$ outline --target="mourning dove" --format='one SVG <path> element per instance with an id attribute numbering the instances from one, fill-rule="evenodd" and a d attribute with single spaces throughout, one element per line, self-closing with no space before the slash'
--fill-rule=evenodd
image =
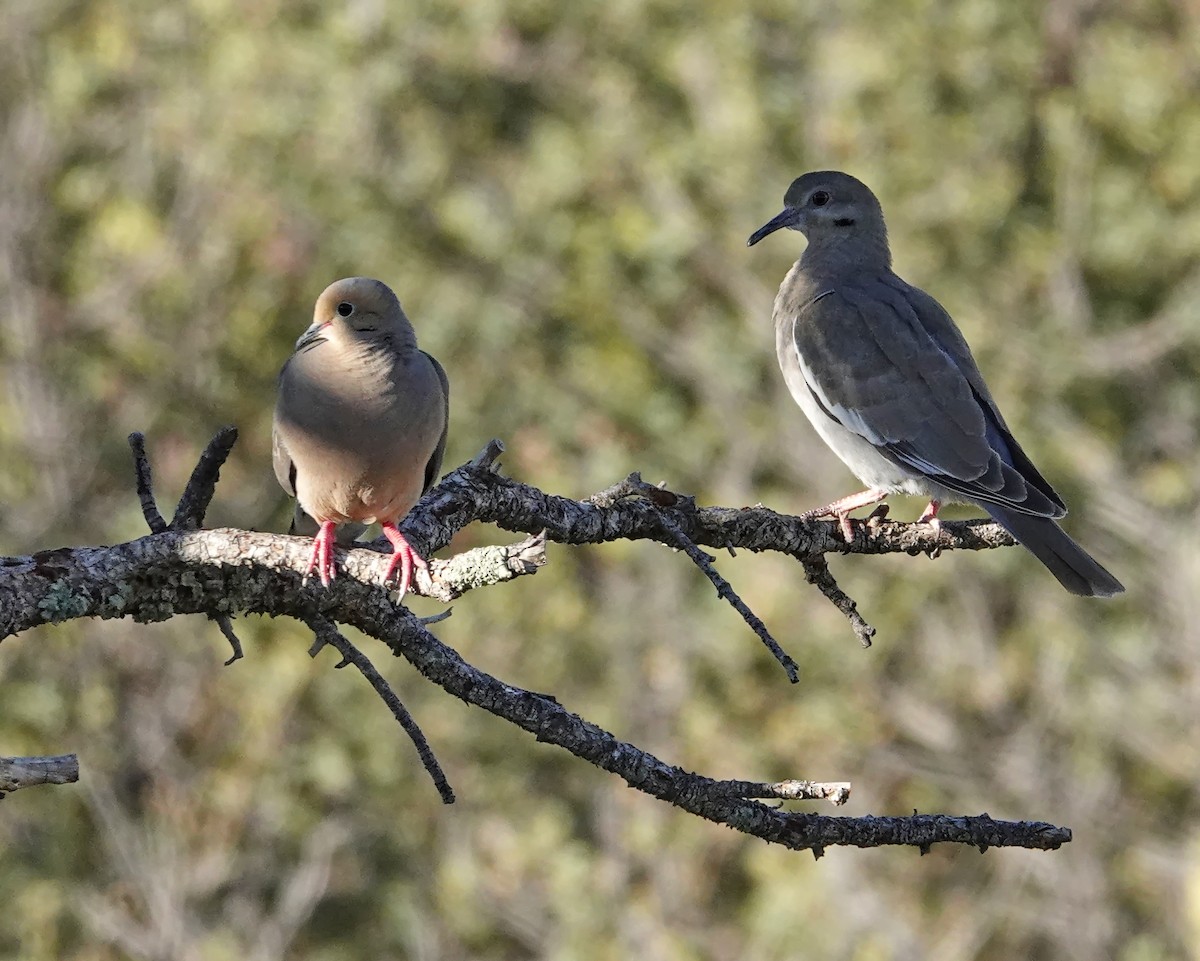
<path id="1" fill-rule="evenodd" d="M 846 539 L 853 539 L 848 512 L 880 501 L 890 493 L 916 494 L 930 500 L 920 520 L 936 525 L 938 508 L 947 501 L 977 504 L 1031 552 L 1074 594 L 1110 596 L 1125 588 L 1055 523 L 1067 512 L 1064 503 L 1012 437 L 953 318 L 931 297 L 894 274 L 882 209 L 868 186 L 843 172 L 823 171 L 803 174 L 786 190 L 784 210 L 748 238 L 751 246 L 782 227 L 801 231 L 808 240 L 807 248 L 785 278 L 773 305 L 778 359 L 791 394 L 824 441 L 869 489 L 801 516 L 835 516 Z"/>
<path id="2" fill-rule="evenodd" d="M 408 590 L 414 566 L 425 569 L 425 561 L 413 550 L 396 526 L 437 478 L 446 443 L 449 387 L 444 370 L 434 358 L 418 349 L 414 332 L 393 291 L 379 280 L 357 277 L 340 280 L 327 287 L 317 300 L 313 322 L 296 343 L 294 353 L 280 372 L 273 430 L 274 468 L 280 486 L 298 499 L 293 533 L 317 526 L 308 571 L 316 568 L 325 586 L 335 577 L 333 550 L 336 528 L 343 524 L 352 536 L 377 521 L 394 550 L 384 577 L 385 584 L 400 565 L 400 597 Z"/>

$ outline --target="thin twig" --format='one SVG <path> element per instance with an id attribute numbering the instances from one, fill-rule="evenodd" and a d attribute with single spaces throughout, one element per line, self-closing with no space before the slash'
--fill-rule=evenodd
<path id="1" fill-rule="evenodd" d="M 765 624 L 746 604 L 723 576 L 716 571 L 712 557 L 699 549 L 672 520 L 664 517 L 662 521 L 663 527 L 673 538 L 677 544 L 712 582 L 719 597 L 729 603 L 741 616 L 784 669 L 791 683 L 799 683 L 799 669 L 797 664 L 781 647 L 771 635 Z"/>
<path id="2" fill-rule="evenodd" d="M 144 517 L 152 533 L 157 534 L 167 530 L 168 525 L 158 509 L 152 488 L 152 473 L 145 450 L 143 433 L 133 432 L 128 437 L 128 442 L 133 454 L 137 492 Z"/>
<path id="3" fill-rule="evenodd" d="M 230 616 L 223 614 L 209 614 L 210 619 L 216 622 L 222 633 L 231 645 L 232 655 L 224 662 L 224 666 L 229 666 L 244 656 L 240 640 L 233 629 Z"/>
<path id="4" fill-rule="evenodd" d="M 170 526 L 178 530 L 196 530 L 202 526 L 206 512 L 214 494 L 220 470 L 238 437 L 237 427 L 229 426 L 220 429 L 201 455 L 180 499 Z"/>
<path id="5" fill-rule="evenodd" d="M 824 556 L 797 556 L 804 569 L 806 580 L 818 588 L 823 595 L 848 619 L 855 634 L 864 648 L 869 648 L 876 631 L 858 612 L 856 602 L 841 590 L 829 569 L 828 564 Z"/>
<path id="6" fill-rule="evenodd" d="M 349 663 L 356 667 L 372 686 L 413 742 L 420 760 L 433 781 L 444 804 L 454 804 L 455 796 L 442 769 L 419 726 L 387 682 L 380 674 L 368 658 L 356 646 L 340 633 L 332 622 L 317 615 L 306 621 L 317 637 L 309 652 L 313 657 L 326 644 L 338 650 L 344 659 L 336 667 L 342 667 Z"/>
<path id="7" fill-rule="evenodd" d="M 837 807 L 849 801 L 851 791 L 851 782 L 819 782 L 803 780 L 789 780 L 773 783 L 729 780 L 715 782 L 708 788 L 712 793 L 750 799 L 813 800 L 829 800 Z"/>
<path id="8" fill-rule="evenodd" d="M 714 567 L 714 558 L 698 548 L 695 544 L 671 518 L 660 512 L 660 522 L 676 546 L 685 552 L 714 585 L 719 597 L 727 602 L 738 612 L 784 669 L 791 683 L 799 682 L 799 669 L 795 662 L 772 637 L 764 622 L 749 608 L 723 576 Z M 645 483 L 637 471 L 618 484 L 589 498 L 589 502 L 604 507 L 610 507 L 627 496 L 641 496 L 656 507 L 671 506 L 686 502 L 694 509 L 694 499 Z"/>
<path id="9" fill-rule="evenodd" d="M 499 438 L 493 438 L 488 443 L 475 457 L 464 466 L 474 469 L 495 470 L 497 466 L 497 461 L 506 449 L 504 444 Z"/>
<path id="10" fill-rule="evenodd" d="M 422 579 L 420 586 L 422 593 L 448 604 L 469 591 L 537 572 L 547 562 L 545 533 L 541 532 L 511 544 L 482 546 L 465 551 L 445 560 L 430 560 L 429 565 L 429 579 Z"/>
<path id="11" fill-rule="evenodd" d="M 535 573 L 546 563 L 546 543 L 544 534 L 539 533 L 510 544 L 500 545 L 487 545 L 467 550 L 446 559 L 429 558 L 427 571 L 421 571 L 410 586 L 410 593 L 429 597 L 449 604 L 467 592 Z M 381 554 L 391 555 L 392 546 L 385 538 L 380 537 L 368 543 L 356 542 L 344 557 L 338 559 L 339 570 L 364 580 L 378 578 L 381 563 L 377 556 Z M 308 548 L 304 548 L 303 563 L 307 564 Z M 418 544 L 419 539 L 415 534 L 409 541 Z M 302 562 L 297 553 L 297 564 Z"/>

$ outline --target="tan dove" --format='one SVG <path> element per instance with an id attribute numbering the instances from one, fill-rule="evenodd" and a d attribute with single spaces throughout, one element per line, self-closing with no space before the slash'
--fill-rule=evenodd
<path id="1" fill-rule="evenodd" d="M 425 561 L 413 550 L 396 526 L 437 478 L 446 444 L 449 389 L 445 371 L 433 357 L 417 348 L 415 333 L 392 289 L 376 279 L 358 277 L 339 280 L 325 289 L 316 302 L 313 322 L 296 343 L 294 353 L 280 372 L 273 430 L 274 468 L 279 484 L 298 501 L 292 533 L 317 527 L 307 573 L 316 568 L 325 586 L 336 576 L 332 549 L 339 524 L 354 537 L 369 523 L 379 522 L 394 552 L 384 577 L 385 584 L 400 566 L 400 597 L 409 589 L 414 565 L 425 570 Z"/>

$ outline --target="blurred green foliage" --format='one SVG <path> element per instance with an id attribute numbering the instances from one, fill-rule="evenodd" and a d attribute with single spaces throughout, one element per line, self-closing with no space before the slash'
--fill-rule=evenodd
<path id="1" fill-rule="evenodd" d="M 686 817 L 444 695 L 368 645 L 428 734 L 461 800 L 444 809 L 394 723 L 361 679 L 309 660 L 300 624 L 249 619 L 238 625 L 249 657 L 228 670 L 216 627 L 197 617 L 154 626 L 78 622 L 4 642 L 0 655 L 0 753 L 81 752 L 81 785 L 16 793 L 0 809 L 0 955 L 33 959 L 742 959 L 1162 959 L 1200 956 L 1200 591 L 1200 8 L 1190 0 L 743 2 L 561 4 L 535 0 L 319 4 L 313 0 L 2 0 L 0 13 L 0 552 L 117 541 L 142 534 L 124 435 L 145 430 L 163 502 L 179 489 L 215 426 L 242 429 L 209 522 L 281 530 L 288 510 L 268 466 L 274 377 L 324 285 L 342 275 L 369 274 L 390 283 L 453 382 L 449 467 L 501 436 L 510 473 L 550 491 L 582 497 L 636 470 L 709 502 L 798 510 L 850 490 L 853 480 L 813 435 L 780 383 L 769 319 L 773 291 L 803 242 L 788 234 L 747 252 L 743 239 L 777 210 L 789 180 L 807 168 L 846 168 L 871 184 L 886 206 L 899 272 L 934 293 L 957 317 L 1019 437 L 1074 507 L 1067 527 L 1128 584 L 1129 595 L 1109 604 L 1072 599 L 1024 552 L 835 561 L 835 572 L 881 631 L 875 647 L 859 651 L 840 616 L 779 557 L 723 557 L 719 566 L 805 669 L 795 689 L 686 559 L 647 543 L 561 549 L 538 576 L 465 597 L 438 633 L 484 670 L 543 692 L 668 760 L 719 777 L 852 779 L 850 814 L 981 813 L 1071 825 L 1076 839 L 1059 853 L 832 849 L 819 863 Z M 472 529 L 461 548 L 510 535 Z"/>

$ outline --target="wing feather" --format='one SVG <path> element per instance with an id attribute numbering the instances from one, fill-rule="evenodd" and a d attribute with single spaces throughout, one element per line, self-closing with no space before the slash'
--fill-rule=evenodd
<path id="1" fill-rule="evenodd" d="M 972 500 L 997 504 L 1025 513 L 1053 517 L 1066 513 L 1063 503 L 1013 439 L 995 405 L 965 342 L 950 318 L 934 299 L 893 276 L 840 285 L 803 306 L 793 325 L 793 343 L 804 379 L 815 401 L 826 414 L 866 440 L 892 461 Z"/>

